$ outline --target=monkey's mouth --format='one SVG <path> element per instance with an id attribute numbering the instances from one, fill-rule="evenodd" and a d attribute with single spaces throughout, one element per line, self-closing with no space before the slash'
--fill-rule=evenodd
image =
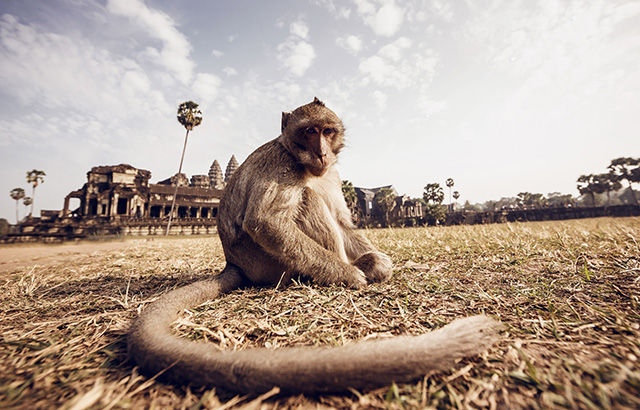
<path id="1" fill-rule="evenodd" d="M 330 166 L 324 164 L 319 167 L 309 166 L 308 167 L 309 172 L 314 176 L 319 177 L 324 175 Z"/>

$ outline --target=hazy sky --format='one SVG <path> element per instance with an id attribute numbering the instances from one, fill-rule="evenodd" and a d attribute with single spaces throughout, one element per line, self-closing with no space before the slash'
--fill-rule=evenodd
<path id="1" fill-rule="evenodd" d="M 152 172 L 152 183 L 177 173 L 185 130 L 174 118 L 178 104 L 189 99 L 201 104 L 204 122 L 190 134 L 183 171 L 189 175 L 206 173 L 216 158 L 224 169 L 233 153 L 241 163 L 252 150 L 279 134 L 281 114 L 318 97 L 342 117 L 347 128 L 347 145 L 338 164 L 341 176 L 358 186 L 371 187 L 393 184 L 398 192 L 421 197 L 425 184 L 453 178 L 462 201 L 481 202 L 527 191 L 546 194 L 557 191 L 576 195 L 575 182 L 580 174 L 604 172 L 613 157 L 640 155 L 640 1 L 610 0 L 471 0 L 467 1 L 319 0 L 229 1 L 215 0 L 2 0 L 0 7 L 0 194 L 0 216 L 15 221 L 15 204 L 8 192 L 20 186 L 30 195 L 25 172 L 34 168 L 47 172 L 45 182 L 36 190 L 36 209 L 62 209 L 64 196 L 86 183 L 86 174 L 93 166 L 126 163 Z"/>

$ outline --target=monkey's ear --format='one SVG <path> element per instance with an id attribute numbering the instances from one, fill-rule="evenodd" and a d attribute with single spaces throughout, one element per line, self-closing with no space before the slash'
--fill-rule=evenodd
<path id="1" fill-rule="evenodd" d="M 284 131 L 287 125 L 287 123 L 291 114 L 291 112 L 282 112 L 281 128 L 281 132 L 284 133 Z"/>
<path id="2" fill-rule="evenodd" d="M 322 106 L 325 106 L 325 104 L 316 97 L 314 97 L 314 99 L 313 103 L 318 104 Z"/>

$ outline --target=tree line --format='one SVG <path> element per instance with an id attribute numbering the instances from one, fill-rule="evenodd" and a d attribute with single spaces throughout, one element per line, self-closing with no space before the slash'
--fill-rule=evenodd
<path id="1" fill-rule="evenodd" d="M 606 193 L 608 206 L 611 202 L 611 193 L 619 191 L 623 187 L 622 182 L 626 180 L 633 204 L 638 205 L 638 200 L 635 192 L 633 189 L 633 183 L 640 183 L 640 158 L 624 157 L 613 159 L 607 168 L 608 172 L 599 174 L 593 174 L 581 175 L 577 181 L 577 188 L 581 195 L 588 196 L 591 200 L 591 205 L 596 207 L 596 195 Z"/>
<path id="2" fill-rule="evenodd" d="M 504 197 L 499 200 L 491 200 L 484 203 L 471 204 L 468 200 L 461 206 L 457 202 L 460 197 L 460 191 L 452 191 L 455 184 L 453 178 L 448 178 L 444 184 L 448 189 L 449 202 L 447 206 L 442 205 L 445 198 L 444 188 L 439 182 L 429 183 L 424 187 L 423 196 L 412 200 L 421 202 L 424 216 L 422 222 L 431 225 L 443 224 L 447 217 L 447 213 L 470 211 L 481 212 L 491 212 L 527 209 L 554 208 L 582 206 L 590 206 L 628 204 L 639 205 L 636 193 L 633 189 L 633 183 L 640 183 L 640 158 L 621 157 L 612 160 L 605 173 L 582 175 L 577 179 L 577 187 L 580 197 L 575 197 L 570 194 L 555 192 L 545 195 L 540 193 L 522 192 L 518 193 L 516 197 Z M 375 195 L 374 203 L 381 212 L 384 219 L 384 226 L 390 226 L 389 216 L 395 205 L 396 198 L 393 190 L 389 188 L 380 188 Z M 357 212 L 357 195 L 352 183 L 348 181 L 343 181 L 343 192 L 348 206 L 353 212 Z M 626 182 L 627 189 L 623 189 L 623 182 Z"/>

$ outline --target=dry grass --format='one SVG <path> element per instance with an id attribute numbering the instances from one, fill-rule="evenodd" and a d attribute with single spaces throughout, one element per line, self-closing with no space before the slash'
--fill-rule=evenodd
<path id="1" fill-rule="evenodd" d="M 323 288 L 307 284 L 294 284 L 285 289 L 244 289 L 185 313 L 175 326 L 186 337 L 204 339 L 225 349 L 258 347 L 277 348 L 295 345 L 340 345 L 360 339 L 427 332 L 460 317 L 486 312 L 508 325 L 502 341 L 481 357 L 465 359 L 449 372 L 428 375 L 414 383 L 338 396 L 279 396 L 275 392 L 259 397 L 236 397 L 223 390 L 167 386 L 138 375 L 126 359 L 124 336 L 128 325 L 142 306 L 168 290 L 218 272 L 225 265 L 218 238 L 131 240 L 125 249 L 96 255 L 78 255 L 61 263 L 54 261 L 1 274 L 2 291 L 0 295 L 0 408 L 51 409 L 196 408 L 512 408 L 627 409 L 640 408 L 640 313 L 639 309 L 640 265 L 640 218 L 598 219 L 578 221 L 369 231 L 365 233 L 394 260 L 396 268 L 393 280 L 357 292 L 338 287 Z"/>

